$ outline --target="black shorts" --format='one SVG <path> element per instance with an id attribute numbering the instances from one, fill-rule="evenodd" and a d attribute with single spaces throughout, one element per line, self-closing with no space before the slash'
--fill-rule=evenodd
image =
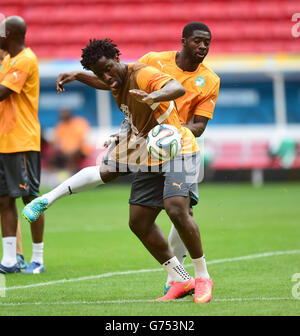
<path id="1" fill-rule="evenodd" d="M 9 153 L 0 153 L 0 196 L 8 195 L 13 198 L 23 197 L 29 195 L 38 196 L 39 194 L 40 177 L 41 169 L 41 161 L 40 152 L 32 151 L 27 152 Z"/>
<path id="2" fill-rule="evenodd" d="M 197 174 L 199 167 L 199 158 L 191 154 L 190 156 L 178 157 L 166 164 L 166 165 L 159 173 L 151 172 L 139 172 L 134 175 L 129 203 L 135 205 L 139 205 L 164 208 L 164 199 L 175 196 L 179 196 L 190 197 L 190 205 L 193 206 L 198 203 L 198 185 Z"/>

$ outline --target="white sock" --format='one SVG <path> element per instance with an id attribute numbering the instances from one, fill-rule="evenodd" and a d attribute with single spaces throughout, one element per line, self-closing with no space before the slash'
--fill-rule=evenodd
<path id="1" fill-rule="evenodd" d="M 41 243 L 32 243 L 32 255 L 31 262 L 36 262 L 42 264 L 43 264 L 43 252 L 44 244 L 43 242 Z"/>
<path id="2" fill-rule="evenodd" d="M 58 199 L 64 196 L 92 189 L 99 185 L 104 183 L 101 178 L 100 173 L 100 166 L 90 166 L 92 167 L 87 167 L 81 170 L 77 173 L 59 185 L 48 193 L 40 197 L 47 198 L 49 206 Z"/>
<path id="3" fill-rule="evenodd" d="M 16 241 L 17 241 L 16 237 L 4 237 L 3 239 L 2 237 L 3 247 L 3 255 L 2 259 L 1 264 L 6 267 L 10 267 L 14 266 L 17 262 L 16 255 Z"/>
<path id="4" fill-rule="evenodd" d="M 201 257 L 196 259 L 192 259 L 193 265 L 194 263 L 195 274 L 195 278 L 200 278 L 200 277 L 205 279 L 208 280 L 210 279 L 209 273 L 208 273 L 206 265 L 205 257 L 204 255 Z"/>
<path id="5" fill-rule="evenodd" d="M 188 252 L 177 231 L 174 225 L 172 225 L 169 235 L 168 239 L 169 239 L 170 246 L 173 253 L 177 258 L 180 264 L 183 265 L 186 258 Z M 173 280 L 169 274 L 167 280 L 167 285 L 169 285 L 171 280 Z"/>
<path id="6" fill-rule="evenodd" d="M 166 271 L 167 271 L 169 276 L 171 277 L 173 281 L 178 282 L 184 282 L 190 279 L 191 277 L 185 270 L 183 266 L 179 263 L 178 259 L 175 256 L 173 257 L 164 263 L 162 265 Z"/>

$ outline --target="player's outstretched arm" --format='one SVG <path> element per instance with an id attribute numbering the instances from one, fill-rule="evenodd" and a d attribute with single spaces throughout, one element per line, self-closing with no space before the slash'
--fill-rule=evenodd
<path id="1" fill-rule="evenodd" d="M 185 90 L 183 86 L 178 82 L 175 80 L 170 80 L 159 90 L 148 93 L 144 91 L 135 89 L 129 91 L 129 93 L 133 96 L 134 96 L 137 101 L 147 103 L 145 104 L 151 105 L 157 102 L 174 100 L 180 97 L 185 94 Z"/>
<path id="2" fill-rule="evenodd" d="M 96 89 L 106 90 L 110 90 L 110 88 L 95 75 L 84 72 L 76 71 L 71 71 L 73 72 L 68 72 L 60 74 L 57 79 L 56 83 L 57 85 L 56 86 L 58 93 L 64 92 L 65 90 L 64 85 L 68 83 L 72 82 L 76 80 L 80 82 Z"/>

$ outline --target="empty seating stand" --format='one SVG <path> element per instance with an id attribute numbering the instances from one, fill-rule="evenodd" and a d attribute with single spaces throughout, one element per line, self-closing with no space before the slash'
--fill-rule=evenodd
<path id="1" fill-rule="evenodd" d="M 113 38 L 122 51 L 123 59 L 132 60 L 136 59 L 149 51 L 167 50 L 179 48 L 182 29 L 185 24 L 190 21 L 203 21 L 210 27 L 213 35 L 212 53 L 236 53 L 300 52 L 300 42 L 290 34 L 293 23 L 291 19 L 293 13 L 299 12 L 299 0 L 272 0 L 260 1 L 256 0 L 234 1 L 217 0 L 204 2 L 187 0 L 153 1 L 149 2 L 141 0 L 66 0 L 62 1 L 54 0 L 1 0 L 1 11 L 5 16 L 14 15 L 22 15 L 28 23 L 28 43 L 40 58 L 79 58 L 81 49 L 88 43 L 89 38 Z"/>
<path id="2" fill-rule="evenodd" d="M 284 168 L 281 163 L 280 159 L 277 157 L 272 157 L 269 152 L 269 143 L 265 141 L 245 142 L 246 143 L 234 141 L 229 142 L 218 143 L 213 143 L 213 149 L 214 155 L 210 167 L 214 170 L 251 170 L 251 177 L 253 184 L 259 184 L 263 183 L 263 171 L 269 169 L 280 169 Z M 300 168 L 300 141 L 297 145 L 296 156 L 290 168 Z"/>

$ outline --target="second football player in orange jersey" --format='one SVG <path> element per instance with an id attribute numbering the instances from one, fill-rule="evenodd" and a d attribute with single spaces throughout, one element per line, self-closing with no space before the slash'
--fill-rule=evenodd
<path id="1" fill-rule="evenodd" d="M 220 78 L 216 75 L 212 69 L 203 63 L 204 58 L 208 53 L 211 40 L 211 32 L 207 26 L 199 22 L 192 22 L 185 26 L 182 33 L 182 51 L 150 52 L 139 59 L 139 62 L 150 65 L 170 75 L 181 83 L 186 90 L 186 94 L 176 99 L 176 102 L 181 122 L 192 131 L 197 138 L 203 133 L 207 125 L 208 120 L 213 119 L 213 114 L 219 92 Z M 187 254 L 187 250 L 176 230 L 173 224 L 169 236 L 169 241 L 174 253 L 180 262 L 183 264 Z M 135 184 L 144 178 L 142 172 L 135 176 L 132 189 L 134 195 Z M 209 279 L 209 275 L 206 269 L 204 256 L 202 268 L 203 268 L 202 277 Z M 171 278 L 168 278 L 165 288 L 165 294 L 170 286 Z M 142 204 L 141 200 L 132 196 L 135 202 Z M 148 184 L 151 185 L 151 180 Z M 148 187 L 149 193 L 151 192 Z"/>

